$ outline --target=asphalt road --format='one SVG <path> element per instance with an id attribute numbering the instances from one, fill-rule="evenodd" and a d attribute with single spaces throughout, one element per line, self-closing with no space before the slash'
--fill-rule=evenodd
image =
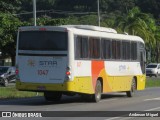
<path id="1" fill-rule="evenodd" d="M 48 112 L 51 116 L 55 115 L 54 119 L 60 120 L 62 119 L 66 120 L 66 119 L 70 120 L 71 119 L 85 119 L 86 116 L 90 116 L 90 117 L 86 119 L 99 120 L 99 119 L 106 120 L 135 119 L 143 119 L 145 118 L 129 117 L 123 117 L 126 116 L 131 112 L 117 112 L 120 111 L 136 111 L 141 113 L 143 111 L 160 111 L 160 88 L 156 87 L 158 88 L 148 88 L 142 91 L 137 91 L 136 95 L 132 98 L 128 98 L 125 93 L 118 93 L 106 94 L 102 96 L 102 100 L 98 103 L 92 103 L 83 101 L 79 95 L 73 97 L 63 96 L 61 101 L 59 102 L 46 102 L 43 97 L 24 98 L 22 99 L 4 100 L 0 100 L 0 111 L 23 111 L 21 112 L 28 111 L 32 111 L 36 112 L 41 111 L 51 111 L 53 112 Z M 55 113 L 52 111 L 70 111 L 68 112 L 55 112 Z M 40 118 L 43 119 L 52 119 L 54 118 L 47 117 L 45 118 Z M 109 117 L 105 117 L 106 113 L 111 115 Z M 160 114 L 159 112 L 159 117 L 153 118 L 159 120 L 160 118 Z M 90 111 L 88 112 L 76 112 L 74 111 Z M 121 114 L 117 116 L 113 114 Z M 152 118 L 148 117 L 147 120 L 151 119 Z M 19 118 L 13 118 L 16 120 Z M 7 119 L 5 118 L 0 118 L 1 119 Z M 113 111 L 111 112 L 107 113 L 109 112 L 107 111 Z M 97 111 L 101 111 L 102 112 L 97 112 Z M 66 117 L 66 116 L 70 116 L 70 117 Z M 34 120 L 37 118 L 33 118 Z M 93 111 L 95 112 L 90 112 Z"/>

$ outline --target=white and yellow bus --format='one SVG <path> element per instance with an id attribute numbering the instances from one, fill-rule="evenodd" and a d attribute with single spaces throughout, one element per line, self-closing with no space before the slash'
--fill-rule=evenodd
<path id="1" fill-rule="evenodd" d="M 44 96 L 46 100 L 52 101 L 56 100 L 60 100 L 62 94 L 72 95 L 78 93 L 84 97 L 96 102 L 100 101 L 102 93 L 119 92 L 126 92 L 127 97 L 132 97 L 136 90 L 143 90 L 145 87 L 145 83 L 146 79 L 145 74 L 145 48 L 144 41 L 140 37 L 123 34 L 119 34 L 113 29 L 93 26 L 81 25 L 65 25 L 63 26 L 36 26 L 20 27 L 18 33 L 17 44 L 16 57 L 17 77 L 16 86 L 18 90 L 27 91 L 44 92 Z"/>

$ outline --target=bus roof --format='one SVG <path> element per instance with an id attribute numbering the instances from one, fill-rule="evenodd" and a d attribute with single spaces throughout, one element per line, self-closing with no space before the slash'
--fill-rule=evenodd
<path id="1" fill-rule="evenodd" d="M 112 33 L 116 33 L 117 35 L 117 31 L 116 30 L 111 28 L 101 27 L 90 25 L 62 25 L 62 27 L 73 28 L 81 29 L 85 30 L 89 30 L 103 32 Z"/>
<path id="2" fill-rule="evenodd" d="M 106 36 L 111 39 L 113 38 L 116 39 L 121 39 L 128 40 L 139 41 L 144 43 L 143 39 L 138 36 L 136 36 L 125 34 L 118 34 L 117 31 L 111 28 L 100 27 L 91 25 L 63 25 L 59 26 L 29 26 L 19 27 L 19 31 L 34 31 L 39 30 L 43 31 L 47 30 L 48 32 L 48 30 L 55 31 L 65 31 L 70 30 L 74 32 L 76 34 L 88 35 L 88 34 L 96 36 L 106 37 Z M 96 32 L 98 33 L 95 33 Z"/>
<path id="3" fill-rule="evenodd" d="M 48 29 L 53 28 L 51 29 L 55 28 L 57 29 L 60 28 L 73 28 L 78 29 L 89 30 L 103 32 L 112 33 L 116 33 L 117 35 L 117 31 L 111 28 L 100 27 L 91 25 L 63 25 L 59 26 L 27 26 L 21 27 L 18 29 L 23 30 L 27 30 L 25 31 L 30 30 L 39 30 L 41 28 L 46 28 Z"/>

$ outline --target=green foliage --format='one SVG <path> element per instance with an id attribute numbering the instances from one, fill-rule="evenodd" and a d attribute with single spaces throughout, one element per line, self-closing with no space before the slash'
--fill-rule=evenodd
<path id="1" fill-rule="evenodd" d="M 155 45 L 155 39 L 154 34 L 153 34 L 156 29 L 156 27 L 155 20 L 148 14 L 143 13 L 139 10 L 140 9 L 136 7 L 134 8 L 130 10 L 129 10 L 128 14 L 118 17 L 115 23 L 115 27 L 119 29 L 120 30 L 122 30 L 122 32 L 127 32 L 132 35 L 137 35 L 143 38 L 147 44 L 149 44 L 153 46 Z"/>
<path id="2" fill-rule="evenodd" d="M 52 26 L 65 25 L 66 24 L 66 20 L 62 18 L 56 19 L 52 19 L 48 17 L 45 16 L 37 19 L 37 24 L 40 26 L 45 25 Z"/>
<path id="3" fill-rule="evenodd" d="M 142 11 L 146 13 L 152 13 L 155 18 L 159 18 L 160 14 L 159 10 L 160 12 L 160 1 L 158 0 L 136 0 L 136 4 L 140 7 L 138 8 L 141 8 Z"/>
<path id="4" fill-rule="evenodd" d="M 152 53 L 153 63 L 157 59 L 153 56 L 160 56 L 160 43 L 159 45 L 160 39 L 160 27 L 159 29 L 160 20 L 158 19 L 160 15 L 160 0 L 99 0 L 100 2 L 101 26 L 115 28 L 119 33 L 127 32 L 133 35 L 137 35 L 141 37 L 145 40 L 147 49 L 151 49 L 153 54 Z M 37 25 L 44 25 L 53 26 L 69 24 L 73 24 L 98 25 L 97 8 L 97 0 L 37 0 Z M 8 55 L 13 56 L 15 55 L 15 51 L 17 30 L 18 26 L 24 26 L 33 25 L 33 16 L 32 12 L 33 8 L 33 0 L 0 0 L 0 49 L 4 55 Z M 17 14 L 17 16 L 13 16 L 13 13 Z"/>
<path id="5" fill-rule="evenodd" d="M 77 12 L 85 11 L 89 12 L 90 11 L 97 11 L 97 0 L 55 0 L 55 7 L 57 10 L 61 10 L 74 11 L 79 11 Z"/>
<path id="6" fill-rule="evenodd" d="M 0 29 L 1 27 L 0 34 L 1 32 L 0 36 L 0 40 L 1 46 L 5 46 L 8 42 L 14 42 L 14 40 L 16 36 L 17 26 L 20 26 L 20 20 L 19 22 L 18 18 L 15 17 L 11 14 L 0 13 Z"/>
<path id="7" fill-rule="evenodd" d="M 8 55 L 12 57 L 14 59 L 12 59 L 14 62 L 15 54 L 15 50 L 16 42 L 17 34 L 18 26 L 21 26 L 21 23 L 18 18 L 17 18 L 11 14 L 7 13 L 9 14 L 4 13 L 0 13 L 0 49 L 2 53 L 3 56 L 8 56 Z"/>
<path id="8" fill-rule="evenodd" d="M 18 5 L 20 5 L 20 0 L 0 0 L 0 11 L 2 11 L 6 13 L 6 12 L 10 12 L 11 13 L 15 12 L 19 9 Z"/>
<path id="9" fill-rule="evenodd" d="M 36 92 L 32 92 L 20 91 L 16 90 L 15 86 L 10 86 L 12 87 L 0 87 L 0 99 L 5 99 L 20 98 L 24 98 L 37 96 L 37 93 Z M 42 96 L 44 94 L 40 93 L 39 92 L 38 96 Z"/>
<path id="10" fill-rule="evenodd" d="M 87 16 L 83 16 L 79 18 L 79 22 L 80 24 L 89 25 L 97 25 L 98 27 L 98 17 L 95 15 L 85 15 Z"/>
<path id="11" fill-rule="evenodd" d="M 160 80 L 158 79 L 147 78 L 146 83 L 146 87 L 159 87 L 160 85 Z"/>

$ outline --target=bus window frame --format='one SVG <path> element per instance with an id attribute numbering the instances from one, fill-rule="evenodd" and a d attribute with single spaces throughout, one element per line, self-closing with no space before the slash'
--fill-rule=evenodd
<path id="1" fill-rule="evenodd" d="M 101 38 L 101 58 L 102 60 L 110 60 L 112 58 L 112 44 L 111 43 L 112 43 L 112 39 L 109 38 Z M 104 44 L 106 44 L 108 42 L 110 45 L 109 46 L 110 48 L 108 50 L 110 49 L 109 53 L 110 54 L 109 57 L 107 58 L 107 56 L 104 56 L 104 49 L 107 50 L 107 48 L 108 46 L 104 48 Z M 105 41 L 108 41 L 105 43 Z M 106 48 L 106 49 L 105 48 Z"/>
<path id="2" fill-rule="evenodd" d="M 91 36 L 89 37 L 88 41 L 89 41 L 89 58 L 94 60 L 101 60 L 101 38 L 100 37 L 93 37 Z M 97 47 L 98 52 L 97 52 L 97 56 L 95 56 L 95 52 L 97 51 L 95 50 L 96 48 Z M 92 43 L 92 46 L 91 46 L 91 43 Z M 98 44 L 100 44 L 98 45 Z M 97 46 L 96 45 L 97 45 Z M 96 47 L 95 46 L 96 46 Z"/>
<path id="3" fill-rule="evenodd" d="M 100 37 L 96 36 L 98 37 L 83 35 L 76 35 L 75 33 L 74 38 L 74 55 L 75 60 L 96 60 L 113 61 L 126 61 L 130 62 L 134 61 L 138 61 L 138 49 L 140 49 L 140 42 L 139 44 L 138 46 L 138 41 L 136 40 L 132 41 L 132 40 L 114 39 L 109 38 L 105 37 Z M 83 38 L 87 38 L 88 50 L 88 57 L 86 58 L 80 57 L 76 57 L 77 45 L 76 47 L 77 42 L 77 38 L 79 37 Z M 90 48 L 91 44 L 90 46 L 90 41 L 91 37 L 93 39 L 98 39 L 94 41 L 99 41 L 99 52 L 100 54 L 98 58 L 91 57 Z M 105 58 L 103 54 L 104 52 L 104 48 L 103 48 L 104 46 L 103 45 L 104 41 L 110 41 L 110 58 Z M 137 51 L 136 59 L 132 59 L 131 56 L 132 58 L 131 47 L 132 43 L 136 43 Z M 113 48 L 112 44 L 113 40 L 115 43 L 115 47 L 116 47 L 120 45 L 119 49 L 118 47 L 119 54 L 118 52 L 119 56 L 117 59 L 117 48 L 115 48 L 116 52 L 115 53 L 115 58 L 113 58 Z M 126 58 L 123 57 L 123 43 L 126 43 L 127 44 L 125 49 L 127 49 L 125 54 L 126 54 Z M 131 53 L 127 53 L 128 51 Z M 142 43 L 144 47 L 144 45 L 142 42 L 141 45 Z"/>

